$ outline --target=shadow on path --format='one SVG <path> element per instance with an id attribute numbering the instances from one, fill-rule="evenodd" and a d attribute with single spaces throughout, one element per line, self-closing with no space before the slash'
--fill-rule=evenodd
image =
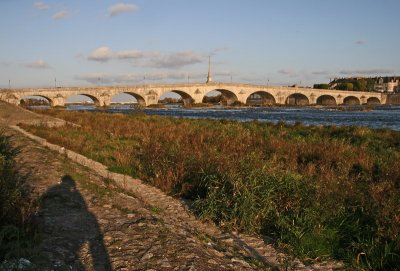
<path id="1" fill-rule="evenodd" d="M 43 195 L 38 217 L 39 221 L 39 233 L 43 235 L 41 247 L 48 256 L 54 267 L 71 266 L 73 270 L 112 270 L 108 254 L 103 241 L 103 235 L 99 227 L 96 217 L 87 208 L 85 201 L 79 191 L 77 190 L 75 182 L 71 176 L 67 175 L 62 178 L 60 183 L 48 189 Z"/>

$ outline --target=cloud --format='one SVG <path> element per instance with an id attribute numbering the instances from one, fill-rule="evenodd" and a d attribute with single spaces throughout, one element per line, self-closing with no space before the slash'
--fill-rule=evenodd
<path id="1" fill-rule="evenodd" d="M 220 52 L 226 51 L 230 49 L 227 47 L 219 47 L 211 49 L 211 52 L 210 50 L 209 55 L 213 56 Z"/>
<path id="2" fill-rule="evenodd" d="M 191 51 L 183 51 L 185 52 L 180 52 L 168 54 L 164 54 L 157 52 L 156 52 L 151 55 L 149 65 L 152 66 L 160 68 L 176 68 L 194 64 L 204 62 L 205 58 L 205 56 L 203 55 L 197 54 Z"/>
<path id="3" fill-rule="evenodd" d="M 112 50 L 108 47 L 100 47 L 96 49 L 88 56 L 88 58 L 89 60 L 101 62 L 106 62 L 113 58 L 114 54 Z"/>
<path id="4" fill-rule="evenodd" d="M 288 69 L 282 69 L 277 72 L 283 75 L 293 77 L 297 76 L 297 73 L 295 71 Z"/>
<path id="5" fill-rule="evenodd" d="M 49 6 L 43 2 L 35 2 L 33 5 L 34 8 L 38 10 L 45 10 L 49 9 Z"/>
<path id="6" fill-rule="evenodd" d="M 171 71 L 169 72 L 152 72 L 144 74 L 144 73 L 111 74 L 99 73 L 92 73 L 80 75 L 77 75 L 74 77 L 76 80 L 85 81 L 92 84 L 142 84 L 146 81 L 148 83 L 152 81 L 174 81 L 187 82 L 188 75 L 190 80 L 199 79 L 205 79 L 205 75 L 201 73 L 193 73 L 185 71 Z"/>
<path id="7" fill-rule="evenodd" d="M 121 59 L 136 59 L 144 57 L 144 53 L 138 50 L 124 50 L 126 51 L 121 51 L 116 53 L 116 58 Z"/>
<path id="8" fill-rule="evenodd" d="M 313 75 L 327 75 L 330 73 L 327 71 L 315 71 L 310 73 Z"/>
<path id="9" fill-rule="evenodd" d="M 52 16 L 52 19 L 57 20 L 63 19 L 67 17 L 68 13 L 67 11 L 63 10 L 64 11 L 60 11 L 56 13 Z"/>
<path id="10" fill-rule="evenodd" d="M 339 72 L 340 74 L 345 75 L 369 75 L 386 74 L 390 74 L 394 72 L 393 70 L 385 69 L 357 69 L 355 70 L 343 70 Z"/>
<path id="11" fill-rule="evenodd" d="M 201 54 L 195 53 L 191 51 L 185 51 L 172 53 L 150 52 L 143 52 L 139 50 L 133 50 L 113 51 L 111 48 L 103 46 L 96 49 L 90 53 L 87 59 L 92 61 L 105 62 L 116 59 L 119 60 L 141 60 L 140 65 L 149 67 L 162 68 L 179 68 L 185 66 L 203 62 L 206 60 L 206 56 Z"/>
<path id="12" fill-rule="evenodd" d="M 355 44 L 362 45 L 367 44 L 367 41 L 363 40 L 359 40 L 355 42 Z"/>
<path id="13" fill-rule="evenodd" d="M 8 67 L 12 65 L 11 64 L 10 62 L 0 62 L 0 66 L 4 67 Z"/>
<path id="14" fill-rule="evenodd" d="M 86 81 L 93 84 L 109 84 L 114 82 L 113 78 L 109 75 L 102 73 L 89 73 L 91 74 L 77 75 L 74 77 L 77 81 L 78 80 Z"/>
<path id="15" fill-rule="evenodd" d="M 133 4 L 125 3 L 119 3 L 114 5 L 109 8 L 109 14 L 110 16 L 114 16 L 118 15 L 122 13 L 129 13 L 133 12 L 137 10 L 137 6 Z"/>
<path id="16" fill-rule="evenodd" d="M 50 68 L 49 64 L 46 62 L 40 59 L 40 60 L 35 61 L 31 63 L 26 64 L 25 67 L 29 68 L 38 69 L 46 69 Z"/>

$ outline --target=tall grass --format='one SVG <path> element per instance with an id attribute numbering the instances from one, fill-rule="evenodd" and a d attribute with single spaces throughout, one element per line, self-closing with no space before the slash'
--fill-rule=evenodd
<path id="1" fill-rule="evenodd" d="M 46 113 L 80 124 L 81 128 L 67 126 L 49 129 L 42 127 L 25 127 L 54 143 L 63 145 L 106 164 L 112 169 L 138 177 L 173 195 L 193 199 L 195 211 L 199 216 L 231 229 L 262 234 L 273 237 L 280 246 L 297 255 L 309 258 L 328 258 L 341 259 L 352 265 L 373 270 L 388 270 L 397 268 L 400 264 L 400 166 L 400 133 L 388 130 L 374 130 L 358 127 L 307 127 L 300 124 L 289 126 L 283 124 L 243 123 L 221 120 L 192 120 L 134 115 L 112 115 L 97 113 L 51 111 Z"/>
<path id="2" fill-rule="evenodd" d="M 14 158 L 19 151 L 10 145 L 10 137 L 6 136 L 0 132 L 0 262 L 8 258 L 21 257 L 26 254 L 28 248 L 31 244 L 29 235 L 31 231 L 31 217 L 33 214 L 30 201 L 27 195 L 27 191 L 25 181 L 17 172 Z"/>

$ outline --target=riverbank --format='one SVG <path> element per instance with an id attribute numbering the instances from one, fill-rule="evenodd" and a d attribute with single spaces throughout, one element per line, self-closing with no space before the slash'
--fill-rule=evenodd
<path id="1" fill-rule="evenodd" d="M 49 145 L 46 141 L 10 128 L 9 124 L 18 121 L 9 117 L 0 119 L 1 127 L 8 135 L 12 135 L 13 146 L 20 150 L 16 160 L 28 182 L 32 199 L 37 202 L 37 207 L 28 211 L 34 215 L 35 233 L 28 238 L 32 241 L 26 256 L 31 263 L 27 270 L 152 270 L 275 270 L 279 269 L 314 270 L 332 270 L 342 265 L 339 263 L 318 261 L 314 264 L 305 266 L 293 257 L 278 252 L 270 245 L 255 237 L 221 230 L 211 223 L 201 222 L 188 212 L 179 200 L 167 196 L 159 190 L 144 184 L 139 180 L 123 175 L 122 186 L 112 180 L 115 174 L 111 173 L 104 175 L 104 167 L 93 161 L 59 146 Z M 39 115 L 0 102 L 0 115 L 18 115 L 23 122 L 32 123 Z M 44 117 L 35 124 L 45 124 L 46 119 L 51 125 L 56 119 L 49 117 Z"/>
<path id="2" fill-rule="evenodd" d="M 390 270 L 399 264 L 399 226 L 400 172 L 396 164 L 400 157 L 400 133 L 394 131 L 352 127 L 306 127 L 302 125 L 289 126 L 281 124 L 241 123 L 228 121 L 194 120 L 131 115 L 52 111 L 45 111 L 49 114 L 79 124 L 82 128 L 62 127 L 51 129 L 23 126 L 32 132 L 53 142 L 74 150 L 107 165 L 112 170 L 138 177 L 170 194 L 193 200 L 193 210 L 202 218 L 211 220 L 228 229 L 264 234 L 271 237 L 288 252 L 310 259 L 341 259 L 354 266 L 363 266 L 377 270 Z"/>
<path id="3" fill-rule="evenodd" d="M 4 164 L 10 169 L 1 171 L 1 194 L 9 205 L 2 202 L 0 257 L 0 269 L 8 270 L 15 262 L 27 264 L 23 270 L 150 270 L 192 269 L 211 270 L 250 270 L 265 269 L 268 265 L 251 257 L 239 247 L 232 244 L 220 242 L 217 235 L 208 234 L 204 229 L 215 230 L 212 225 L 199 226 L 193 217 L 188 217 L 186 211 L 177 208 L 176 204 L 158 190 L 139 188 L 141 183 L 136 182 L 135 194 L 124 190 L 109 178 L 100 176 L 95 168 L 91 169 L 74 162 L 58 151 L 52 151 L 11 128 L 8 124 L 15 124 L 21 122 L 53 124 L 56 119 L 40 115 L 0 102 L 0 117 L 1 130 L 11 139 L 8 144 L 1 144 L 0 153 L 3 157 L 5 146 L 15 151 L 15 163 Z M 20 189 L 17 176 L 23 176 L 26 194 L 19 193 Z M 23 225 L 15 220 L 32 217 Z M 3 181 L 7 181 L 13 189 L 6 190 Z M 20 197 L 10 197 L 9 190 Z M 225 237 L 229 242 L 230 235 L 225 233 Z M 179 216 L 173 212 L 180 210 Z M 23 210 L 21 217 L 19 210 Z M 33 228 L 26 229 L 26 225 Z M 79 161 L 87 161 L 83 158 Z"/>

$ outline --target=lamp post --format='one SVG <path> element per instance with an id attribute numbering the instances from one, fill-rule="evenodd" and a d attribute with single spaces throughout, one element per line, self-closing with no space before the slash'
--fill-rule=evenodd
<path id="1" fill-rule="evenodd" d="M 9 91 L 11 88 L 11 80 L 9 78 Z"/>

